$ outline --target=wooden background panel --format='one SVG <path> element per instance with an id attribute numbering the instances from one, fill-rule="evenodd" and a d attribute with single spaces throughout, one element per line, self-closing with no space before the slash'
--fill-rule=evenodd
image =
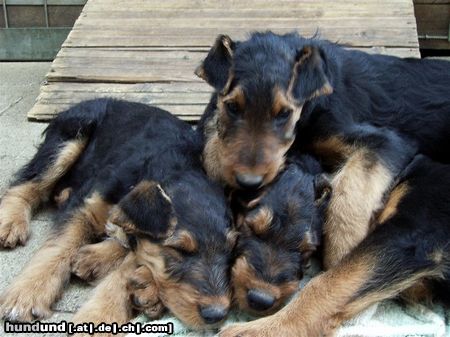
<path id="1" fill-rule="evenodd" d="M 416 27 L 411 0 L 354 0 L 346 1 L 324 0 L 239 0 L 224 1 L 214 0 L 168 0 L 164 1 L 148 0 L 89 0 L 53 64 L 47 78 L 48 82 L 42 89 L 35 106 L 29 113 L 29 119 L 48 120 L 60 111 L 80 101 L 97 97 L 110 97 L 127 99 L 160 106 L 187 120 L 196 120 L 202 112 L 211 94 L 211 88 L 195 76 L 194 72 L 218 34 L 229 34 L 233 40 L 246 39 L 251 31 L 269 29 L 281 33 L 299 31 L 305 36 L 312 36 L 318 32 L 320 37 L 371 53 L 381 53 L 404 57 L 419 55 Z"/>

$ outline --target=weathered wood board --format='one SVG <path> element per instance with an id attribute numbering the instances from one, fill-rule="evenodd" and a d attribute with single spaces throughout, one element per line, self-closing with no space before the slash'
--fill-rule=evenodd
<path id="1" fill-rule="evenodd" d="M 322 37 L 355 48 L 373 53 L 384 53 L 403 57 L 419 55 L 417 33 L 412 0 L 354 0 L 346 1 L 324 0 L 168 0 L 164 1 L 148 0 L 89 0 L 60 51 L 55 59 L 35 105 L 27 116 L 32 120 L 48 120 L 64 109 L 82 100 L 97 97 L 109 97 L 122 98 L 156 105 L 166 109 L 186 120 L 193 121 L 199 118 L 211 93 L 211 89 L 193 74 L 194 70 L 206 53 L 218 34 L 224 33 L 237 40 L 245 38 L 253 30 L 271 30 L 282 33 L 295 30 L 306 36 L 312 36 L 317 33 Z"/>

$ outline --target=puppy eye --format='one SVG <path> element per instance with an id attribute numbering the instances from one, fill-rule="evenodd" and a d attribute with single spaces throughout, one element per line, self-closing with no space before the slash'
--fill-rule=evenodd
<path id="1" fill-rule="evenodd" d="M 277 123 L 283 123 L 287 122 L 287 121 L 290 117 L 292 113 L 292 109 L 284 108 L 286 109 L 283 109 L 277 114 L 275 118 L 276 118 Z"/>
<path id="2" fill-rule="evenodd" d="M 225 105 L 228 116 L 234 119 L 238 117 L 239 113 L 239 109 L 237 104 L 234 102 L 226 102 Z"/>
<path id="3" fill-rule="evenodd" d="M 275 281 L 276 284 L 281 284 L 294 280 L 294 279 L 296 275 L 291 274 L 293 273 L 287 272 L 286 271 L 277 275 L 274 281 Z"/>

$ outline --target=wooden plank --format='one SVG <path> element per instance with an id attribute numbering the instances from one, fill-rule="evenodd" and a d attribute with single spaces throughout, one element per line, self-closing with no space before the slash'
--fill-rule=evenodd
<path id="1" fill-rule="evenodd" d="M 144 82 L 203 82 L 194 75 L 194 70 L 206 56 L 206 52 L 174 51 L 154 51 L 148 50 L 144 51 L 120 50 L 100 48 L 79 49 L 73 48 L 63 48 L 55 60 L 47 77 L 48 81 L 113 82 L 139 83 Z M 413 55 L 413 49 L 409 48 L 363 48 L 359 49 L 372 53 L 389 54 L 404 57 Z"/>
<path id="2" fill-rule="evenodd" d="M 416 4 L 450 4 L 450 0 L 413 0 L 413 3 Z"/>
<path id="3" fill-rule="evenodd" d="M 59 113 L 73 106 L 69 104 L 63 105 L 51 105 L 36 103 L 33 107 L 28 114 L 28 119 L 32 121 L 38 121 L 45 122 L 49 121 L 55 117 Z M 157 107 L 167 110 L 173 114 L 178 116 L 182 120 L 193 122 L 198 120 L 202 113 L 205 107 L 204 105 L 188 105 L 184 106 L 170 105 L 161 105 Z M 180 114 L 188 110 L 192 112 L 192 115 L 186 114 Z"/>
<path id="4" fill-rule="evenodd" d="M 248 37 L 248 32 L 239 30 L 239 28 L 224 30 L 220 28 L 210 28 L 206 29 L 191 29 L 188 34 L 184 35 L 180 34 L 180 29 L 168 29 L 164 32 L 160 32 L 159 35 L 153 30 L 146 31 L 132 30 L 117 32 L 97 31 L 86 34 L 86 32 L 74 29 L 70 34 L 68 39 L 64 44 L 65 47 L 138 47 L 161 46 L 165 47 L 178 46 L 210 46 L 214 41 L 217 35 L 225 33 L 236 40 L 241 40 Z M 378 46 L 397 47 L 401 46 L 410 47 L 418 47 L 417 35 L 415 27 L 407 28 L 385 28 L 381 27 L 376 29 L 371 28 L 359 30 L 352 28 L 330 27 L 325 27 L 318 30 L 317 27 L 307 27 L 301 30 L 304 36 L 312 36 L 319 31 L 320 37 L 345 44 L 355 46 Z M 272 29 L 274 32 L 282 34 L 292 32 L 293 28 L 286 28 L 282 29 Z M 255 30 L 266 30 L 268 27 L 255 27 Z M 193 37 L 190 38 L 191 33 Z"/>
<path id="5" fill-rule="evenodd" d="M 126 2 L 121 0 L 97 0 L 88 2 L 86 10 L 96 9 L 101 10 L 107 10 L 112 8 L 123 9 L 128 9 L 131 7 L 143 9 L 159 9 L 163 8 L 168 9 L 202 9 L 218 8 L 226 10 L 233 8 L 243 9 L 264 8 L 274 9 L 281 8 L 297 8 L 303 6 L 324 8 L 322 7 L 335 8 L 351 8 L 363 6 L 387 6 L 412 7 L 412 1 L 396 0 L 387 1 L 365 0 L 353 0 L 347 1 L 323 0 L 319 1 L 315 0 L 260 0 L 256 1 L 252 0 L 226 0 L 228 1 L 216 0 L 209 1 L 201 0 L 179 1 L 178 0 L 154 1 L 143 0 L 139 1 L 133 0 L 133 6 L 129 6 L 130 2 Z"/>

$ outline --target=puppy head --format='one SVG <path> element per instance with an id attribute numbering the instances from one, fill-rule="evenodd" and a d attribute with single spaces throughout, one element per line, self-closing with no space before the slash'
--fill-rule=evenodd
<path id="1" fill-rule="evenodd" d="M 170 198 L 160 186 L 152 182 L 142 182 L 114 209 L 110 221 L 120 226 L 127 235 L 129 244 L 136 252 L 138 263 L 145 266 L 151 270 L 161 302 L 176 316 L 186 324 L 197 329 L 214 327 L 221 323 L 228 313 L 231 301 L 230 280 L 230 272 L 232 252 L 236 240 L 231 227 L 231 216 L 228 212 L 222 190 L 209 185 L 200 180 L 193 190 L 192 180 L 196 177 L 186 177 L 167 190 Z M 147 207 L 140 208 L 141 203 Z"/>
<path id="2" fill-rule="evenodd" d="M 248 209 L 237 215 L 237 223 L 240 234 L 237 246 L 237 259 L 232 269 L 232 280 L 235 298 L 240 308 L 254 314 L 265 315 L 272 313 L 280 308 L 293 293 L 297 290 L 305 268 L 308 264 L 310 257 L 316 250 L 320 243 L 323 214 L 329 196 L 330 188 L 321 175 L 316 175 L 306 172 L 296 164 L 290 164 L 273 183 L 267 186 L 265 193 L 257 199 L 246 204 Z"/>
<path id="3" fill-rule="evenodd" d="M 324 52 L 310 41 L 299 37 L 295 34 L 277 35 L 270 33 L 255 33 L 248 41 L 234 42 L 227 36 L 220 35 L 196 73 L 215 88 L 217 104 L 215 113 L 204 128 L 206 141 L 204 152 L 204 165 L 210 176 L 233 187 L 248 188 L 257 188 L 269 183 L 283 167 L 286 153 L 296 137 L 296 125 L 301 116 L 303 107 L 307 102 L 332 93 L 332 88 L 328 77 Z"/>

